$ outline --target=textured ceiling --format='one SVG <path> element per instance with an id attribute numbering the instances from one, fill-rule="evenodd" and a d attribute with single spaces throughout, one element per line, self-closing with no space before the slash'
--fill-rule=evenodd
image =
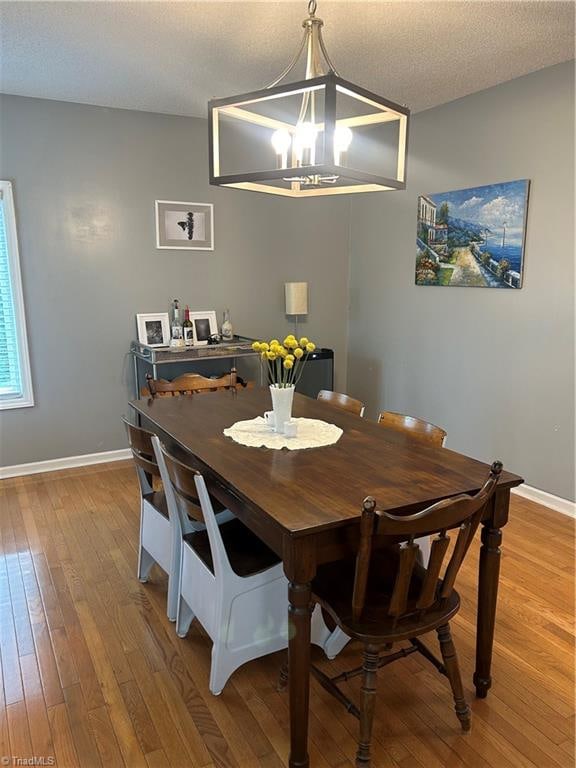
<path id="1" fill-rule="evenodd" d="M 216 96 L 231 95 L 263 87 L 287 65 L 298 45 L 307 2 L 219 2 L 0 2 L 0 89 L 7 93 L 174 114 L 205 116 L 207 99 Z M 574 57 L 574 3 L 525 1 L 453 2 L 437 1 L 353 2 L 319 1 L 317 14 L 325 21 L 324 34 L 329 54 L 342 76 L 418 111 Z"/>

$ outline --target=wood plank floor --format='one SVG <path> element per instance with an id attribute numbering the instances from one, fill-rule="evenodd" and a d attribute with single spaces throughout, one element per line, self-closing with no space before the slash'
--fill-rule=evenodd
<path id="1" fill-rule="evenodd" d="M 288 765 L 288 700 L 275 687 L 281 654 L 250 663 L 235 673 L 219 698 L 208 693 L 210 642 L 196 625 L 186 640 L 179 640 L 165 615 L 165 578 L 155 569 L 150 583 L 141 586 L 136 578 L 139 504 L 134 470 L 125 462 L 2 481 L 0 491 L 0 756 L 51 758 L 60 768 L 85 767 L 281 768 Z M 453 626 L 473 715 L 472 733 L 460 735 L 446 680 L 420 657 L 411 656 L 380 672 L 375 733 L 374 768 L 507 767 L 567 768 L 574 765 L 573 520 L 513 496 L 511 520 L 504 533 L 500 599 L 493 670 L 495 682 L 487 700 L 474 700 L 472 683 L 477 552 L 471 554 L 458 582 L 464 605 Z M 357 722 L 314 681 L 311 690 L 311 761 L 313 768 L 342 768 L 353 765 Z M 329 668 L 340 670 L 355 665 L 357 652 L 349 646 Z M 349 683 L 352 696 L 358 692 L 358 680 Z"/>

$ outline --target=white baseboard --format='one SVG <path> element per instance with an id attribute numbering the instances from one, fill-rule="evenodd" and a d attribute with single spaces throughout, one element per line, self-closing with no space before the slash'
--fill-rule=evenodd
<path id="1" fill-rule="evenodd" d="M 576 503 L 571 501 L 536 488 L 524 484 L 512 489 L 512 492 L 530 500 L 538 503 L 568 516 L 576 518 Z"/>
<path id="2" fill-rule="evenodd" d="M 130 449 L 120 449 L 111 451 L 68 457 L 16 465 L 5 467 L 0 467 L 0 479 L 48 472 L 90 465 L 129 459 L 132 455 Z"/>

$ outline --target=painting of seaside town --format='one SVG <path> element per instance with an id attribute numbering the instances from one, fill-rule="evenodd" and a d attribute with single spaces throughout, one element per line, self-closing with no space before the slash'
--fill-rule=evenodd
<path id="1" fill-rule="evenodd" d="M 514 181 L 418 197 L 418 217 L 416 271 L 416 285 L 433 285 L 498 288 L 522 288 L 525 233 L 529 180 Z"/>

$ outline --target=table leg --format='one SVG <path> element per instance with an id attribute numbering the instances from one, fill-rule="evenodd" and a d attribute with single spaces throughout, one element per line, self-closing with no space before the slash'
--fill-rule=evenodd
<path id="1" fill-rule="evenodd" d="M 311 536 L 298 538 L 286 537 L 283 543 L 283 555 L 284 571 L 289 582 L 288 593 L 288 629 L 289 633 L 288 676 L 290 723 L 290 745 L 289 768 L 309 768 L 308 747 L 309 693 L 311 651 L 310 647 L 312 606 L 311 601 L 311 584 L 316 572 L 316 548 L 314 538 Z"/>
<path id="2" fill-rule="evenodd" d="M 289 605 L 289 694 L 290 716 L 290 751 L 289 764 L 290 768 L 308 768 L 309 760 L 307 748 L 308 740 L 310 662 L 311 604 L 310 584 L 290 582 L 288 591 Z"/>
<path id="3" fill-rule="evenodd" d="M 510 491 L 505 491 L 495 494 L 491 514 L 482 524 L 479 572 L 477 619 L 476 666 L 473 678 L 477 697 L 485 698 L 491 685 L 491 667 L 499 578 L 502 534 L 500 528 L 507 523 Z"/>

